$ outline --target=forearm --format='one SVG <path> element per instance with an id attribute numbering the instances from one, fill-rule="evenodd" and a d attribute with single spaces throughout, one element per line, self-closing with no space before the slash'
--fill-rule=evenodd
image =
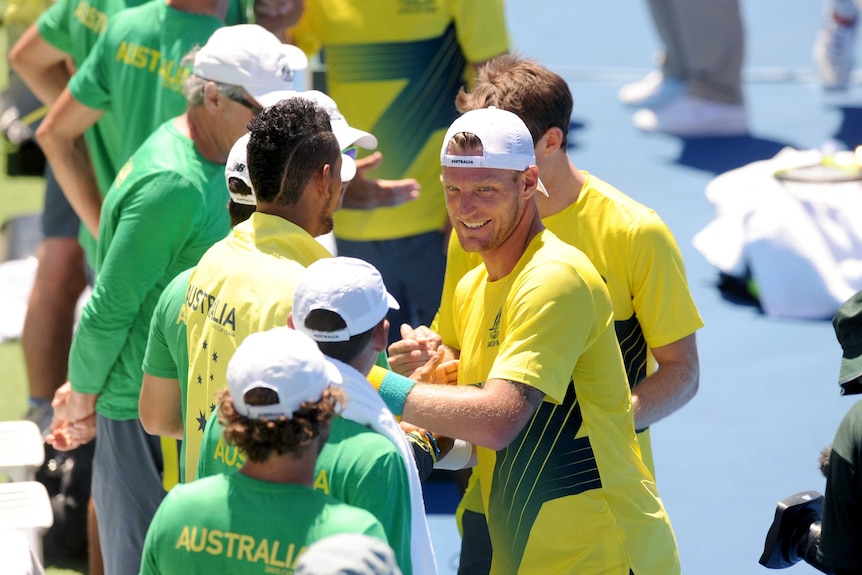
<path id="1" fill-rule="evenodd" d="M 13 66 L 16 73 L 35 96 L 44 104 L 50 107 L 56 102 L 71 77 L 66 62 L 61 62 L 47 67 L 30 67 L 25 65 L 20 67 Z"/>
<path id="2" fill-rule="evenodd" d="M 298 22 L 304 10 L 304 0 L 255 0 L 254 8 L 256 23 L 276 36 L 283 42 L 287 41 L 287 30 Z"/>
<path id="3" fill-rule="evenodd" d="M 678 410 L 694 397 L 698 389 L 699 383 L 699 370 L 697 364 L 691 365 L 683 363 L 666 363 L 661 365 L 657 371 L 640 382 L 632 393 L 632 398 L 635 423 L 635 428 L 639 430 L 644 429 Z"/>
<path id="4" fill-rule="evenodd" d="M 66 54 L 52 46 L 42 38 L 35 23 L 25 33 L 12 49 L 9 55 L 9 65 L 39 100 L 46 105 L 50 106 L 54 104 L 66 86 L 70 78 L 70 74 L 66 61 Z"/>
<path id="5" fill-rule="evenodd" d="M 50 113 L 36 132 L 37 140 L 50 164 L 59 184 L 71 205 L 94 238 L 98 238 L 98 233 L 101 205 L 102 200 L 88 150 L 82 135 L 74 135 L 58 131 Z"/>
<path id="6" fill-rule="evenodd" d="M 490 380 L 482 386 L 464 386 L 421 384 L 415 385 L 407 395 L 402 412 L 404 420 L 448 437 L 462 439 L 476 445 L 480 445 L 496 451 L 505 447 L 520 432 L 544 397 L 543 392 L 523 385 L 501 380 Z"/>

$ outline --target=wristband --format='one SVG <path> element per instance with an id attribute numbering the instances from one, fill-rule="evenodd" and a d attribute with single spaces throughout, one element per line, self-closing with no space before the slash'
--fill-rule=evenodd
<path id="1" fill-rule="evenodd" d="M 433 449 L 433 459 L 435 463 L 440 459 L 440 449 L 435 437 L 431 432 L 426 432 L 425 435 L 427 438 L 430 445 Z"/>
<path id="2" fill-rule="evenodd" d="M 384 402 L 393 414 L 397 416 L 401 416 L 406 399 L 412 389 L 416 383 L 415 381 L 375 365 L 366 378 L 378 392 Z"/>
<path id="3" fill-rule="evenodd" d="M 459 470 L 464 468 L 471 460 L 473 451 L 473 447 L 470 443 L 460 439 L 455 439 L 452 449 L 442 458 L 437 461 L 434 465 L 434 469 L 453 470 Z"/>

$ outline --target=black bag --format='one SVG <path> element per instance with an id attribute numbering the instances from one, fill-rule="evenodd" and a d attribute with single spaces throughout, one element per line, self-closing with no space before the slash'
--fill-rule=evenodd
<path id="1" fill-rule="evenodd" d="M 87 559 L 87 512 L 91 489 L 92 465 L 95 446 L 95 440 L 69 452 L 58 451 L 45 443 L 45 464 L 37 471 L 36 480 L 45 485 L 51 500 L 54 516 L 54 523 L 43 538 L 44 555 L 46 564 L 62 563 Z"/>

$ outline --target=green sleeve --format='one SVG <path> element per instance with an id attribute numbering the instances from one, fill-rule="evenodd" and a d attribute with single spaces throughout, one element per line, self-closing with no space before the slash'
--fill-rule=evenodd
<path id="1" fill-rule="evenodd" d="M 704 326 L 688 286 L 685 267 L 679 248 L 669 229 L 655 212 L 642 218 L 637 227 L 631 229 L 629 240 L 632 305 L 649 347 L 654 348 L 670 344 L 691 334 Z M 662 305 L 658 302 L 672 302 L 672 305 Z"/>
<path id="2" fill-rule="evenodd" d="M 222 434 L 224 429 L 218 419 L 218 407 L 214 405 L 203 431 L 198 458 L 196 480 L 214 475 L 233 472 L 241 468 L 245 461 L 244 457 L 235 446 L 227 444 L 223 439 Z M 218 445 L 221 440 L 221 446 Z"/>
<path id="3" fill-rule="evenodd" d="M 368 527 L 363 531 L 364 534 L 370 536 L 377 538 L 385 543 L 389 544 L 386 535 L 385 529 L 379 521 L 374 521 L 369 523 Z M 396 562 L 398 559 L 396 556 Z"/>
<path id="4" fill-rule="evenodd" d="M 113 55 L 109 53 L 114 29 L 109 25 L 108 30 L 100 36 L 90 52 L 79 66 L 76 72 L 69 81 L 68 88 L 70 92 L 76 99 L 87 107 L 99 110 L 110 110 L 112 103 L 109 85 L 109 64 L 113 59 Z"/>
<path id="5" fill-rule="evenodd" d="M 160 172 L 129 184 L 133 189 L 114 189 L 111 193 L 125 195 L 116 225 L 98 272 L 92 296 L 84 307 L 70 354 L 69 376 L 75 390 L 82 393 L 100 393 L 125 344 L 145 298 L 155 287 L 170 264 L 180 255 L 196 227 L 201 204 L 200 191 L 178 173 Z M 111 237 L 110 230 L 100 229 L 100 238 Z M 104 225 L 106 215 L 103 208 L 102 220 Z"/>
<path id="6" fill-rule="evenodd" d="M 69 28 L 69 24 L 74 4 L 72 0 L 59 0 L 39 16 L 37 23 L 37 28 L 43 39 L 57 49 L 67 53 L 72 53 L 72 42 Z"/>
<path id="7" fill-rule="evenodd" d="M 384 527 L 386 535 L 385 539 L 394 550 L 397 562 L 404 575 L 408 575 L 412 572 L 411 565 L 411 520 L 409 484 L 403 458 L 397 451 L 392 450 L 372 462 L 358 480 L 350 495 L 350 505 L 365 509 L 372 513 Z"/>
<path id="8" fill-rule="evenodd" d="M 160 296 L 151 320 L 143 363 L 143 371 L 148 374 L 167 379 L 186 380 L 178 375 L 182 366 L 178 365 L 179 356 L 171 346 L 179 343 L 176 336 L 172 338 L 168 334 L 178 328 L 179 316 L 182 311 L 186 287 L 193 268 L 183 272 L 174 278 Z"/>
<path id="9" fill-rule="evenodd" d="M 231 0 L 229 4 L 225 19 L 225 25 L 229 26 L 249 23 L 249 14 L 251 11 L 252 0 Z"/>
<path id="10" fill-rule="evenodd" d="M 391 370 L 391 367 L 388 361 L 388 358 L 385 351 L 379 353 L 376 362 L 375 360 L 375 365 L 387 370 Z"/>

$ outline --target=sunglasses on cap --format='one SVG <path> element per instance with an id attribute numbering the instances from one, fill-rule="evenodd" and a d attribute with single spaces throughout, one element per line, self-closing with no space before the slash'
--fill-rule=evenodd
<path id="1" fill-rule="evenodd" d="M 341 151 L 341 153 L 348 156 L 353 159 L 355 160 L 357 155 L 358 149 L 356 146 L 351 146 Z"/>
<path id="2" fill-rule="evenodd" d="M 251 111 L 256 117 L 264 108 L 259 105 L 254 103 L 245 98 L 231 95 L 227 95 L 229 99 L 245 107 Z"/>

